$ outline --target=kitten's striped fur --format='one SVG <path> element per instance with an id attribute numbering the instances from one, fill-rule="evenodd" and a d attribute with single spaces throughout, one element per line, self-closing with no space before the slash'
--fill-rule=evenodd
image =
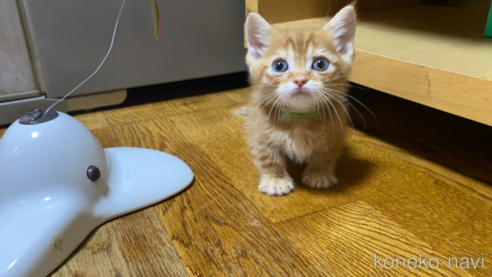
<path id="1" fill-rule="evenodd" d="M 334 173 L 336 163 L 344 145 L 345 131 L 348 119 L 345 94 L 352 63 L 354 58 L 353 39 L 355 32 L 355 13 L 354 6 L 350 5 L 341 10 L 334 18 L 321 29 L 276 30 L 257 14 L 251 13 L 246 21 L 246 33 L 248 45 L 248 53 L 246 58 L 254 91 L 246 125 L 248 141 L 255 164 L 260 174 L 259 190 L 270 195 L 287 195 L 295 188 L 293 182 L 286 170 L 286 157 L 298 162 L 307 162 L 308 166 L 303 174 L 303 183 L 314 188 L 327 188 L 337 183 Z M 320 58 L 327 59 L 331 63 L 326 71 L 320 72 L 312 68 L 313 61 Z M 272 64 L 280 60 L 287 62 L 289 68 L 286 72 L 278 73 L 272 68 Z M 304 113 L 318 109 L 315 113 L 304 118 L 294 118 L 286 112 Z M 299 82 L 305 83 L 302 87 Z"/>

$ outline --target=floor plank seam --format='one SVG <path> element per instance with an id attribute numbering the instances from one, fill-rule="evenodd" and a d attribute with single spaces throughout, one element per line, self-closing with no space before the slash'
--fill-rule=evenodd
<path id="1" fill-rule="evenodd" d="M 177 117 L 188 115 L 200 112 L 204 112 L 209 111 L 220 109 L 227 109 L 232 108 L 238 106 L 244 105 L 245 102 L 241 102 L 243 103 L 238 103 L 233 105 L 229 105 L 221 107 L 216 107 L 207 109 L 203 109 L 194 111 L 176 114 L 169 116 L 165 116 L 157 117 L 150 119 L 140 120 L 132 122 L 128 122 L 119 124 L 114 124 L 110 122 L 109 123 L 110 127 L 120 127 L 129 125 L 133 124 L 137 124 L 156 120 L 163 119 L 171 119 Z"/>
<path id="2" fill-rule="evenodd" d="M 336 209 L 340 209 L 341 207 L 359 202 L 366 202 L 361 199 L 354 199 L 353 201 L 349 201 L 339 205 L 323 208 L 322 209 L 303 214 L 295 217 L 285 219 L 278 221 L 273 221 L 267 218 L 268 221 L 275 225 L 276 224 L 280 224 L 280 223 L 284 224 L 290 221 L 298 220 L 299 219 L 318 213 L 326 211 L 328 211 Z"/>
<path id="3" fill-rule="evenodd" d="M 375 146 L 384 148 L 387 150 L 386 153 L 401 161 L 406 163 L 410 163 L 414 166 L 420 169 L 427 174 L 431 175 L 437 175 L 444 179 L 444 183 L 448 184 L 455 188 L 458 187 L 464 189 L 469 192 L 470 192 L 477 197 L 484 200 L 492 201 L 492 197 L 489 196 L 479 191 L 472 188 L 465 184 L 452 179 L 447 176 L 435 171 L 433 171 L 421 165 L 415 163 L 409 160 L 402 158 L 394 148 L 382 145 L 376 144 L 370 141 L 364 141 Z M 418 157 L 422 160 L 434 166 L 443 168 L 448 171 L 452 171 L 452 170 L 438 163 L 433 162 L 424 158 Z M 465 178 L 473 179 L 467 176 L 460 173 L 455 173 L 461 175 Z M 451 185 L 450 183 L 456 184 L 456 186 Z M 411 151 L 410 153 L 404 153 L 407 154 L 412 155 Z"/>

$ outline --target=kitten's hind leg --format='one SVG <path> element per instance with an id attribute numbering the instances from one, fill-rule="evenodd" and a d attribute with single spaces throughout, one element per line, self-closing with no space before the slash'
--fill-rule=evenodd
<path id="1" fill-rule="evenodd" d="M 330 147 L 327 146 L 316 149 L 312 156 L 310 157 L 308 165 L 305 170 L 303 174 L 302 180 L 304 184 L 310 187 L 320 189 L 325 189 L 335 185 L 338 183 L 338 179 L 336 178 L 334 173 L 337 161 L 340 155 L 343 145 L 340 143 Z"/>
<path id="2" fill-rule="evenodd" d="M 251 148 L 255 164 L 260 174 L 260 181 L 259 188 L 260 192 L 266 193 L 271 196 L 279 195 L 288 195 L 294 188 L 294 184 L 292 179 L 288 174 L 286 168 L 286 158 L 280 150 L 271 149 L 263 145 L 257 145 Z"/>

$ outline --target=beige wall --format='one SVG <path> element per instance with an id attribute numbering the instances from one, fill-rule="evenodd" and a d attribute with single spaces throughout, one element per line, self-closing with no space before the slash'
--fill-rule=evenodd
<path id="1" fill-rule="evenodd" d="M 33 75 L 33 73 L 21 23 L 16 2 L 15 0 L 0 0 L 0 96 L 10 95 L 18 93 L 37 90 Z"/>

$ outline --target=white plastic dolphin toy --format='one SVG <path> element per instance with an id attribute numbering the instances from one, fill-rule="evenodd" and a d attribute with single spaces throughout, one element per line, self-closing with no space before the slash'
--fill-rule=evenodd
<path id="1" fill-rule="evenodd" d="M 16 121 L 10 126 L 0 141 L 0 277 L 46 276 L 65 260 L 97 226 L 111 219 L 143 208 L 175 195 L 187 187 L 193 181 L 193 173 L 186 164 L 174 156 L 155 150 L 122 147 L 103 149 L 91 132 L 81 123 L 67 114 L 52 111 L 46 115 L 40 110 L 36 110 Z"/>

